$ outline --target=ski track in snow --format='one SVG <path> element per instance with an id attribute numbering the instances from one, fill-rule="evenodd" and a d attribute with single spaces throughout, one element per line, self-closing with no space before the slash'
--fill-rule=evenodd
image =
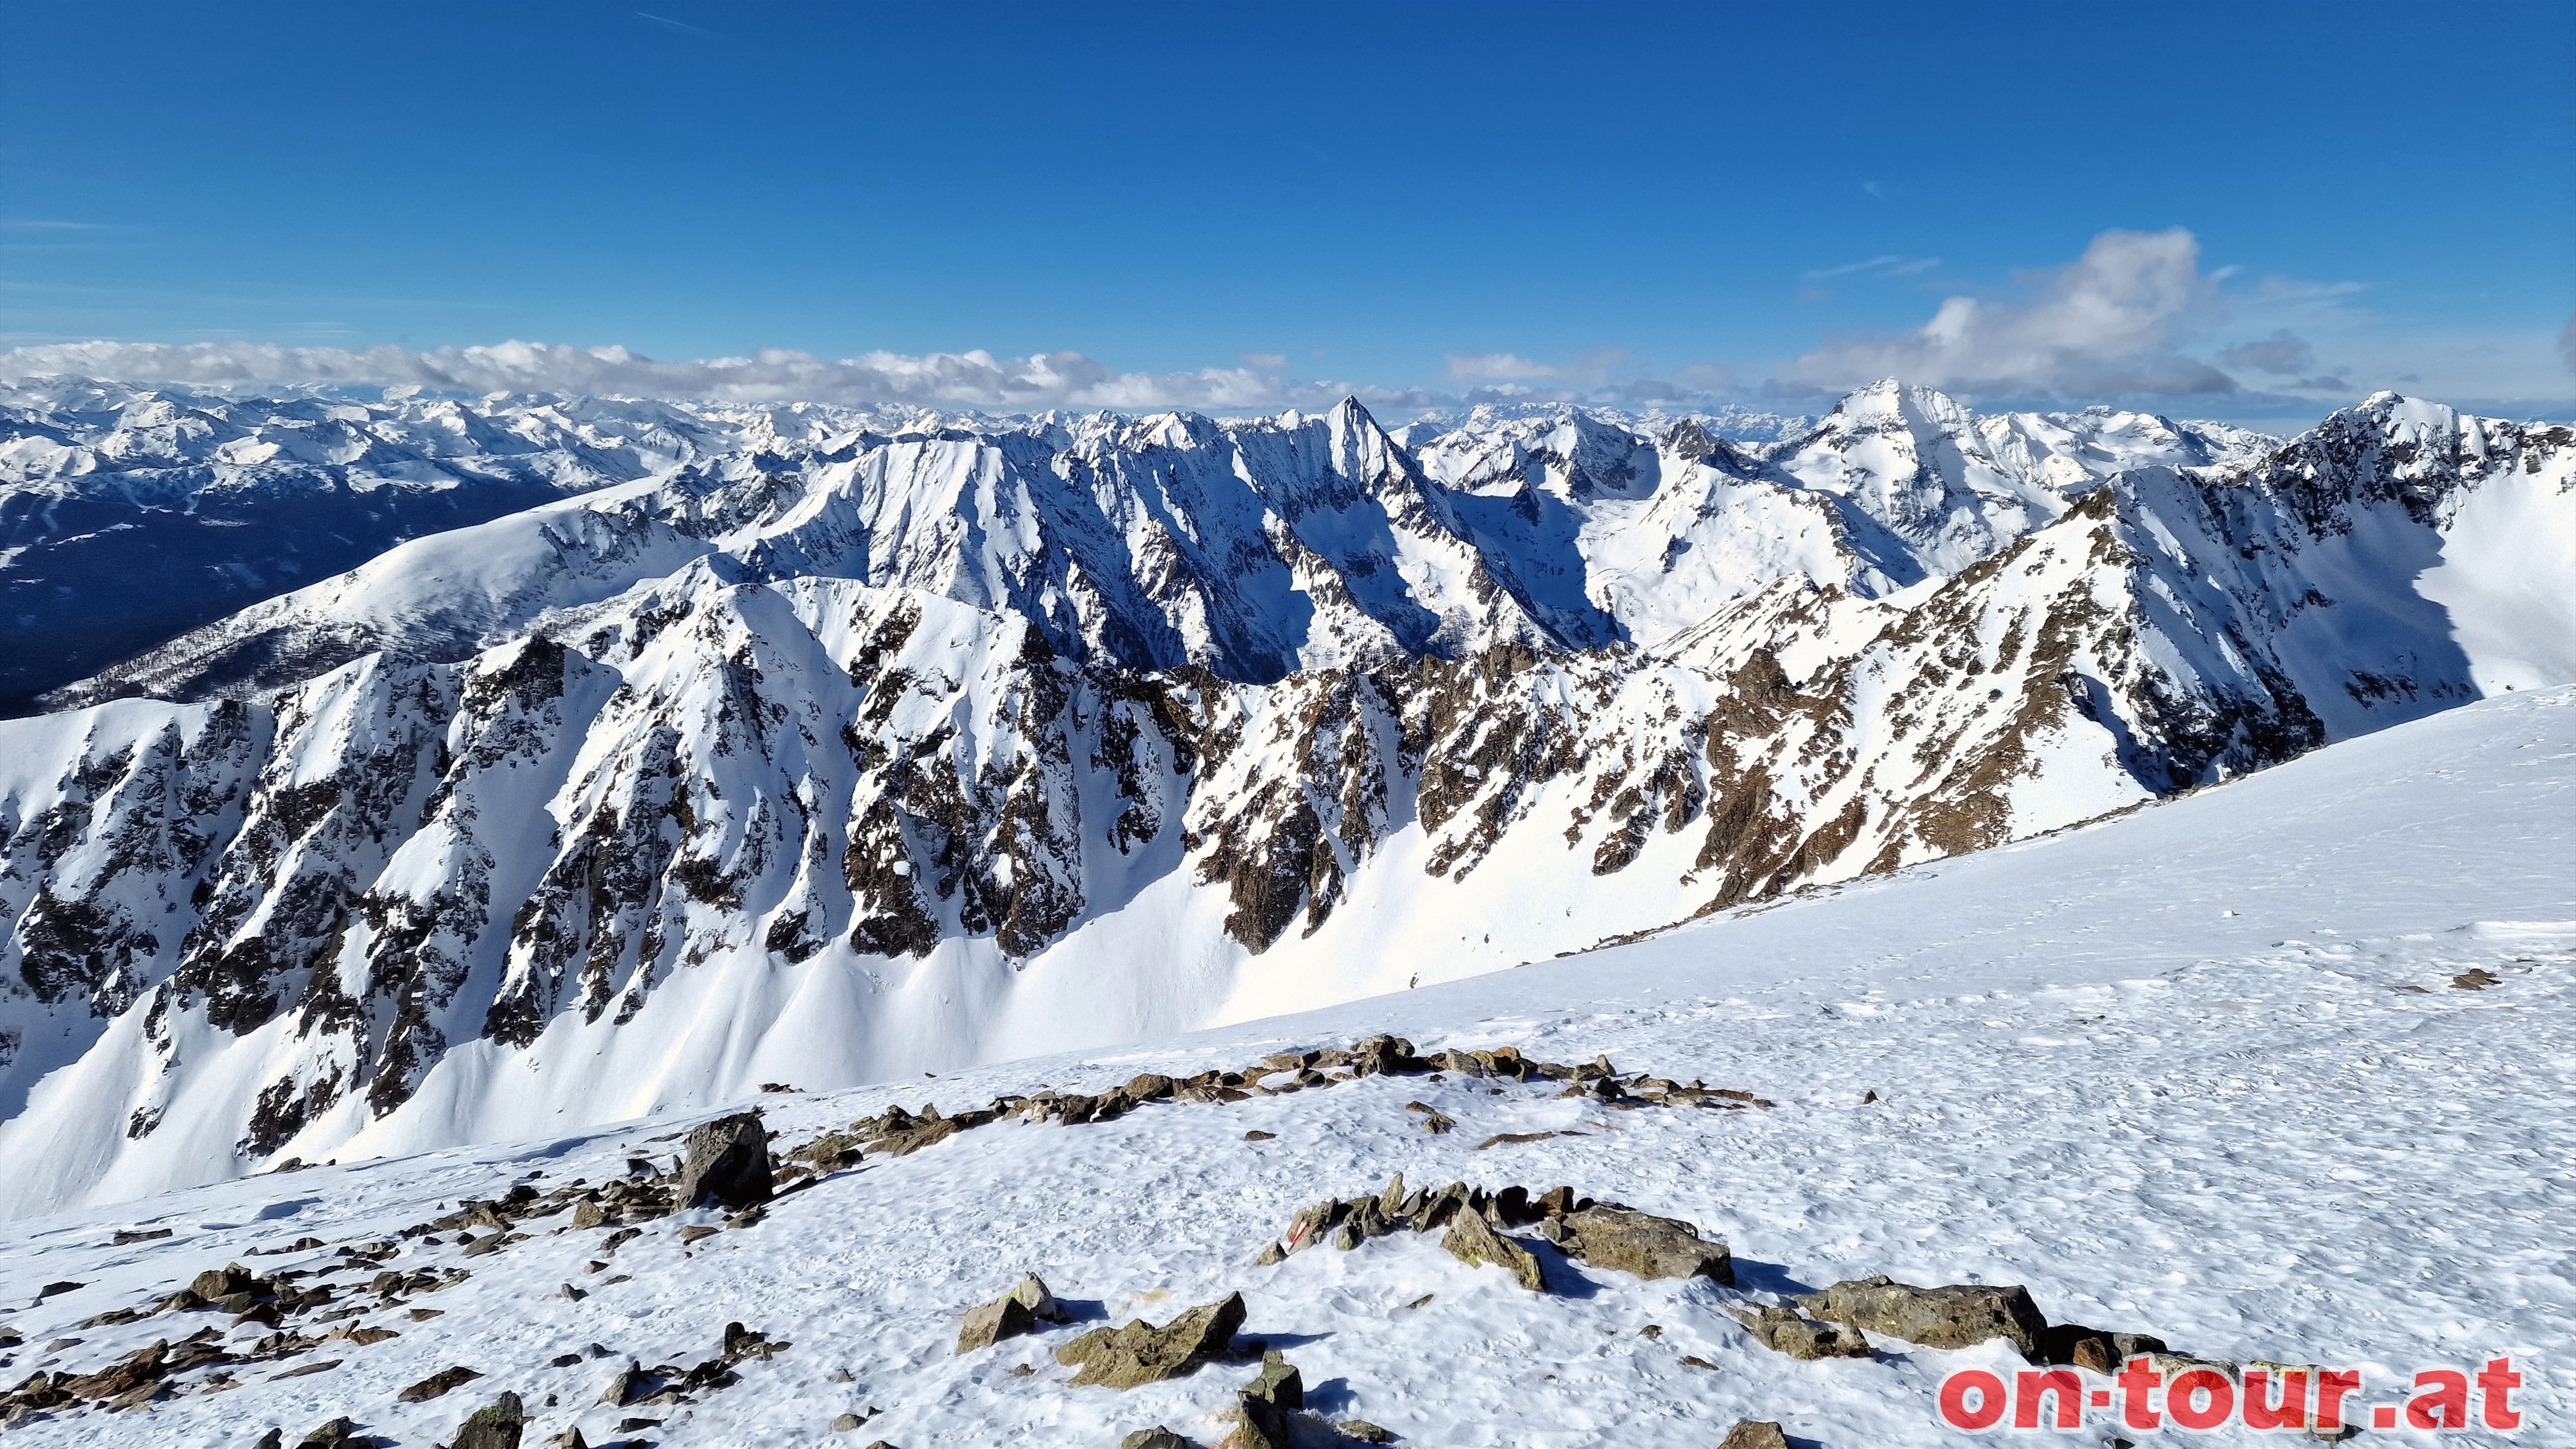
<path id="1" fill-rule="evenodd" d="M 1623 948 L 1108 1054 L 1023 1060 L 895 1087 L 761 1099 L 784 1146 L 896 1101 L 965 1109 L 1006 1090 L 1099 1089 L 1146 1069 L 1183 1073 L 1392 1028 L 1425 1049 L 1496 1044 L 1762 1093 L 1773 1110 L 1614 1109 L 1534 1084 L 1386 1077 L 1225 1106 L 1157 1103 L 1103 1125 L 982 1127 L 903 1159 L 873 1159 L 775 1203 L 766 1221 L 679 1248 L 674 1229 L 720 1218 L 696 1211 L 653 1223 L 599 1275 L 582 1271 L 604 1231 L 550 1233 L 474 1261 L 472 1279 L 425 1298 L 443 1317 L 369 1314 L 403 1336 L 258 1367 L 238 1390 L 24 1424 L 13 1444 L 245 1444 L 274 1423 L 292 1439 L 339 1412 L 398 1445 L 428 1445 L 503 1388 L 527 1397 L 532 1445 L 576 1422 L 594 1445 L 1101 1444 L 1157 1422 L 1213 1443 L 1243 1363 L 1132 1391 L 1072 1387 L 1046 1350 L 1095 1322 L 1170 1315 L 1241 1289 L 1257 1336 L 1302 1368 L 1314 1407 L 1387 1425 L 1409 1446 L 1707 1446 L 1737 1417 L 1779 1419 L 1797 1440 L 1835 1447 L 1950 1442 L 1933 1409 L 1944 1372 L 2023 1366 L 2001 1343 L 1945 1353 L 1882 1340 L 1874 1361 L 1792 1362 L 1754 1344 L 1721 1306 L 1882 1271 L 1908 1282 L 2025 1282 L 2050 1319 L 2158 1334 L 2188 1354 L 2365 1366 L 2376 1404 L 2417 1367 L 2516 1356 L 2527 1444 L 2568 1442 L 2576 1265 L 2566 1233 L 2576 1100 L 2576 689 L 2480 702 L 2103 824 L 1808 897 Z M 74 1328 L 233 1259 L 265 1271 L 324 1263 L 328 1250 L 244 1258 L 300 1238 L 363 1242 L 539 1171 L 538 1185 L 622 1175 L 629 1153 L 671 1154 L 689 1116 L 563 1138 L 261 1177 L 15 1223 L 0 1250 L 0 1318 L 27 1338 L 4 1362 L 11 1381 L 40 1365 L 84 1371 L 212 1317 Z M 1733 1246 L 1742 1288 L 1652 1281 L 1547 1259 L 1560 1293 L 1537 1298 L 1408 1234 L 1251 1265 L 1303 1202 L 1373 1190 L 1399 1169 L 1411 1184 L 1557 1185 L 1693 1221 Z M 694 1362 L 734 1319 L 795 1345 L 691 1408 L 589 1408 L 620 1362 Z M 1086 1321 L 954 1357 L 955 1318 L 1034 1270 Z M 398 1389 L 455 1363 L 487 1376 L 429 1404 L 395 1405 Z M 1584 1135 L 1476 1150 L 1493 1133 L 1570 1129 Z M 113 1228 L 172 1227 L 170 1240 L 106 1248 Z M 391 1267 L 447 1262 L 457 1250 L 411 1242 Z M 1423 1134 L 1408 1099 L 1457 1118 L 1449 1135 Z M 2252 1436 L 2117 1431 L 2146 1445 Z M 280 1382 L 270 1372 L 336 1355 L 339 1368 Z M 874 1405 L 883 1413 L 846 1437 L 823 1426 Z M 2476 966 L 2502 983 L 2472 992 L 2449 979 Z M 545 1366 L 596 1341 L 616 1357 Z M 38 1283 L 86 1285 L 29 1307 Z M 617 1422 L 670 1415 L 630 1437 Z"/>

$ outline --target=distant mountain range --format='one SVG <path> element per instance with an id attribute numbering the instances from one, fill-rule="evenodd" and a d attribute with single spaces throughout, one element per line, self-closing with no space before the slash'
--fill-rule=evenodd
<path id="1" fill-rule="evenodd" d="M 1559 406 L 1488 410 L 1386 430 L 1355 401 L 1321 415 L 1022 418 L 542 400 L 224 399 L 58 381 L 20 387 L 0 454 L 10 685 L 37 715 L 0 724 L 0 1149 L 86 1163 L 41 1196 L 128 1195 L 279 1159 L 551 1130 L 745 1094 L 784 1059 L 813 1087 L 1096 1044 L 1494 969 L 2087 820 L 2487 694 L 2576 679 L 2576 435 L 2381 394 L 2291 440 L 2128 412 L 1975 414 L 1936 392 L 1883 382 L 1814 420 L 1630 417 Z"/>

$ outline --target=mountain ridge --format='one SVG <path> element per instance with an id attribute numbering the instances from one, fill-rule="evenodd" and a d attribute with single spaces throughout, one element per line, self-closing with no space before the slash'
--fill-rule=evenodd
<path id="1" fill-rule="evenodd" d="M 846 438 L 798 476 L 750 466 L 607 489 L 478 529 L 553 539 L 541 553 L 470 549 L 502 579 L 561 580 L 564 560 L 607 561 L 572 594 L 540 588 L 453 660 L 384 642 L 191 703 L 122 700 L 0 724 L 0 918 L 7 919 L 0 1143 L 55 1142 L 124 1188 L 198 1180 L 401 1130 L 472 1141 L 507 1068 L 593 1086 L 592 1121 L 667 1099 L 718 1102 L 756 1086 L 763 1041 L 804 1040 L 830 1080 L 854 1080 L 1223 1020 L 1289 980 L 1328 981 L 1340 997 L 1460 976 L 2056 829 L 2488 694 L 2576 676 L 2566 590 L 2576 453 L 2568 430 L 2480 420 L 2385 394 L 2246 464 L 2126 467 L 2060 490 L 1930 465 L 1903 394 L 1908 463 L 1873 466 L 1882 430 L 1801 434 L 1927 574 L 1901 587 L 1851 541 L 1844 498 L 1773 461 L 1650 439 L 1656 488 L 1612 477 L 1609 435 L 1430 452 L 1501 461 L 1439 479 L 1357 406 L 1238 425 L 1164 417 Z M 560 525 L 574 515 L 669 546 L 639 563 Z M 81 1107 L 25 1111 L 33 1083 L 67 1071 L 89 1084 Z M 1929 452 L 1993 466 L 1978 425 L 1950 422 Z M 355 586 L 368 627 L 395 632 L 408 593 Z"/>

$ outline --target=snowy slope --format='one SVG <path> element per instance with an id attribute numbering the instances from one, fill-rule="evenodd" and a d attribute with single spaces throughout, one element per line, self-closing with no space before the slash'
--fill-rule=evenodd
<path id="1" fill-rule="evenodd" d="M 351 568 L 403 540 L 455 529 L 616 482 L 661 475 L 705 457 L 810 446 L 815 434 L 854 430 L 852 415 L 791 408 L 693 411 L 664 404 L 557 398 L 488 398 L 477 402 L 395 395 L 380 401 L 325 395 L 233 397 L 211 392 L 41 377 L 0 388 L 0 624 L 12 646 L 0 653 L 0 711 L 18 712 L 35 696 L 213 619 Z"/>
<path id="2" fill-rule="evenodd" d="M 134 1409 L 58 1411 L 14 1430 L 28 1444 L 244 1443 L 272 1424 L 292 1439 L 338 1413 L 400 1445 L 445 1442 L 467 1413 L 506 1388 L 529 1405 L 532 1444 L 571 1424 L 595 1443 L 786 1445 L 831 1441 L 834 1415 L 871 1414 L 853 1442 L 1107 1444 L 1157 1422 L 1213 1444 L 1250 1357 L 1135 1390 L 1073 1387 L 1049 1352 L 1085 1329 L 1244 1294 L 1247 1333 L 1286 1353 L 1326 1418 L 1371 1420 L 1416 1446 L 1707 1446 L 1739 1417 L 1780 1421 L 1797 1440 L 1828 1445 L 1960 1443 L 1933 1408 L 1946 1371 L 2024 1366 L 1999 1342 L 1945 1351 L 1875 1334 L 1872 1358 L 1794 1362 L 1759 1346 L 1725 1311 L 1875 1272 L 1913 1283 L 2023 1283 L 2049 1318 L 2157 1334 L 2191 1355 L 2365 1369 L 2364 1417 L 2420 1367 L 2516 1356 L 2525 1429 L 2444 1435 L 2463 1444 L 2551 1443 L 2575 1401 L 2563 1198 L 2576 1009 L 2576 690 L 2485 700 L 2099 825 L 1699 923 L 1641 944 L 1111 1052 L 1014 1060 L 896 1088 L 758 1097 L 782 1149 L 894 1104 L 961 1111 L 1003 1093 L 1103 1089 L 1146 1070 L 1182 1075 L 1394 1029 L 1425 1050 L 1492 1046 L 1751 1092 L 1774 1105 L 1725 1111 L 1561 1097 L 1554 1082 L 1380 1076 L 1228 1104 L 1162 1101 L 1090 1126 L 997 1121 L 903 1157 L 875 1151 L 741 1224 L 684 1244 L 677 1230 L 725 1223 L 714 1210 L 638 1220 L 632 1242 L 538 1217 L 496 1251 L 464 1257 L 453 1230 L 401 1239 L 382 1267 L 470 1275 L 385 1307 L 336 1253 L 503 1191 L 623 1178 L 636 1154 L 668 1162 L 685 1116 L 257 1178 L 21 1222 L 1 1247 L 19 1370 L 86 1372 L 207 1323 L 238 1353 L 272 1332 L 192 1311 L 91 1325 L 223 1263 L 319 1271 L 353 1315 L 288 1329 L 391 1328 L 379 1341 L 274 1342 L 265 1361 L 179 1376 L 178 1393 Z M 1410 1184 L 1555 1185 L 1689 1220 L 1732 1247 L 1737 1284 L 1647 1279 L 1541 1252 L 1552 1293 L 1532 1294 L 1409 1233 L 1254 1263 L 1305 1202 L 1373 1191 L 1399 1170 Z M 728 1319 L 793 1345 L 680 1404 L 597 1407 L 601 1387 L 627 1359 L 687 1365 L 713 1355 Z M 959 1356 L 956 1314 L 1041 1272 L 1077 1321 Z M 2095 1412 L 2089 1433 L 2155 1446 L 2257 1437 L 2132 1431 Z M 397 1403 L 396 1391 L 455 1365 L 482 1375 L 444 1398 Z M 1428 1136 L 1408 1100 L 1455 1118 L 1455 1131 Z M 38 1283 L 78 1284 L 29 1307 Z M 172 1234 L 115 1246 L 113 1230 Z"/>
<path id="3" fill-rule="evenodd" d="M 2384 395 L 2244 468 L 2123 470 L 1959 570 L 1880 596 L 1855 588 L 1844 503 L 1707 451 L 1653 487 L 1520 474 L 1498 493 L 1431 481 L 1358 409 L 1245 423 L 1101 418 L 843 440 L 801 474 L 688 470 L 405 546 L 332 585 L 357 633 L 293 635 L 328 612 L 246 614 L 225 649 L 277 687 L 190 705 L 134 700 L 0 724 L 0 1145 L 44 1142 L 63 1170 L 0 1187 L 17 1211 L 201 1182 L 283 1160 L 497 1137 L 739 1097 L 785 1060 L 816 1086 L 1178 1031 L 1226 1016 L 1509 967 L 1790 892 L 2024 839 L 2499 691 L 2566 681 L 2576 453 L 2565 429 L 2522 428 Z M 1653 533 L 1642 522 L 1590 536 L 1569 503 L 1578 493 L 1704 532 L 1659 589 L 1646 562 L 1588 606 L 1535 562 Z M 1671 630 L 1658 646 L 1565 647 L 1586 609 Z M 1888 390 L 1887 427 L 1953 416 L 1938 396 Z M 260 642 L 310 642 L 301 666 Z"/>

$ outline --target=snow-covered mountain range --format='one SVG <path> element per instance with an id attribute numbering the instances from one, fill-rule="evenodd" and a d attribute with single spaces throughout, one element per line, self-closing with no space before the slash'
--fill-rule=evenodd
<path id="1" fill-rule="evenodd" d="M 57 689 L 52 713 L 0 724 L 1 1149 L 76 1165 L 0 1188 L 0 1210 L 123 1197 L 269 1164 L 529 1134 L 743 1096 L 764 1080 L 835 1086 L 1262 1015 L 1536 960 L 1825 884 L 2047 832 L 2469 700 L 2576 678 L 2576 436 L 2383 394 L 2288 442 L 2130 413 L 1974 415 L 1940 394 L 1888 383 L 1769 443 L 1567 409 L 1496 410 L 1390 432 L 1354 402 L 1319 416 L 983 419 L 601 405 L 272 402 L 224 416 L 249 439 L 307 426 L 363 453 L 417 412 L 490 436 L 471 457 L 545 458 L 546 502 L 392 547 Z M 69 462 L 10 484 L 102 497 Z M 67 435 L 9 456 L 71 460 L 101 447 Z"/>

